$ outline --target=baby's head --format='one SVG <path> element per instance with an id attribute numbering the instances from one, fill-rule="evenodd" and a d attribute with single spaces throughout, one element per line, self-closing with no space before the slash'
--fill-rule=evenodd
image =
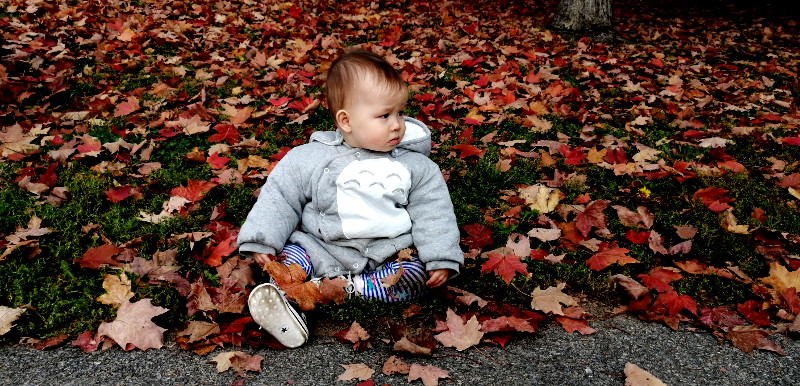
<path id="1" fill-rule="evenodd" d="M 327 75 L 325 96 L 328 107 L 337 126 L 342 132 L 345 142 L 352 147 L 363 148 L 375 151 L 391 151 L 401 141 L 405 131 L 405 125 L 401 114 L 405 108 L 408 97 L 408 87 L 396 70 L 381 57 L 371 52 L 362 50 L 349 50 L 334 61 Z"/>

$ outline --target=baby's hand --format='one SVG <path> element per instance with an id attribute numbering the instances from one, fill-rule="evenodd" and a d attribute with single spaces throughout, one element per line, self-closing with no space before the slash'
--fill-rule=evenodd
<path id="1" fill-rule="evenodd" d="M 255 260 L 258 265 L 263 267 L 265 265 L 269 262 L 273 260 L 274 256 L 270 255 L 271 254 L 257 253 L 253 253 L 253 256 Z"/>
<path id="2" fill-rule="evenodd" d="M 440 286 L 444 284 L 448 280 L 450 272 L 448 269 L 439 269 L 437 270 L 428 271 L 429 279 L 425 284 L 430 288 L 435 288 Z"/>

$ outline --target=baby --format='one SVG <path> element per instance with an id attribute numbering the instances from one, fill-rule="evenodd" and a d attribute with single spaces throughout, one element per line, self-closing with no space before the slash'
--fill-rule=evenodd
<path id="1" fill-rule="evenodd" d="M 283 264 L 297 263 L 307 272 L 307 278 L 334 277 L 348 278 L 355 294 L 364 298 L 392 302 L 416 298 L 428 289 L 442 286 L 463 265 L 463 255 L 459 246 L 459 233 L 448 190 L 438 166 L 428 158 L 431 146 L 430 131 L 422 122 L 402 115 L 408 99 L 408 87 L 394 68 L 378 55 L 364 50 L 350 50 L 334 61 L 327 75 L 325 91 L 326 102 L 336 124 L 336 131 L 313 132 L 309 143 L 292 149 L 277 164 L 262 188 L 257 201 L 241 228 L 238 240 L 240 253 L 251 254 L 261 266 L 278 253 Z M 253 289 L 247 303 L 254 321 L 287 347 L 299 347 L 308 340 L 308 332 L 304 317 L 292 307 L 281 290 L 272 283 L 264 283 Z M 400 270 L 397 252 L 413 246 L 419 252 L 410 260 L 402 261 L 402 274 L 396 284 L 386 288 L 380 280 Z"/>

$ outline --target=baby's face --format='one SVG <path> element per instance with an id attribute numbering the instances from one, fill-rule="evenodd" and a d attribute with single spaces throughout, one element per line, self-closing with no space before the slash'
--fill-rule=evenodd
<path id="1" fill-rule="evenodd" d="M 406 89 L 396 90 L 390 90 L 369 76 L 363 79 L 355 94 L 351 98 L 346 109 L 349 119 L 349 130 L 344 130 L 344 138 L 347 144 L 355 148 L 362 148 L 375 151 L 386 152 L 393 150 L 401 141 L 405 133 L 405 126 L 402 115 L 408 99 L 408 93 Z"/>

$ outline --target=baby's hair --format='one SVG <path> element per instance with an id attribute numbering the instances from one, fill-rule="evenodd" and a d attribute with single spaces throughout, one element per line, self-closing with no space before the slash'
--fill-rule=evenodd
<path id="1" fill-rule="evenodd" d="M 399 72 L 395 69 L 382 57 L 372 52 L 360 49 L 353 49 L 346 51 L 332 63 L 327 75 L 325 89 L 325 98 L 331 115 L 335 117 L 336 112 L 345 108 L 350 94 L 357 92 L 356 87 L 367 75 L 372 75 L 382 86 L 391 91 L 397 91 L 407 89 L 407 85 L 400 76 Z"/>

